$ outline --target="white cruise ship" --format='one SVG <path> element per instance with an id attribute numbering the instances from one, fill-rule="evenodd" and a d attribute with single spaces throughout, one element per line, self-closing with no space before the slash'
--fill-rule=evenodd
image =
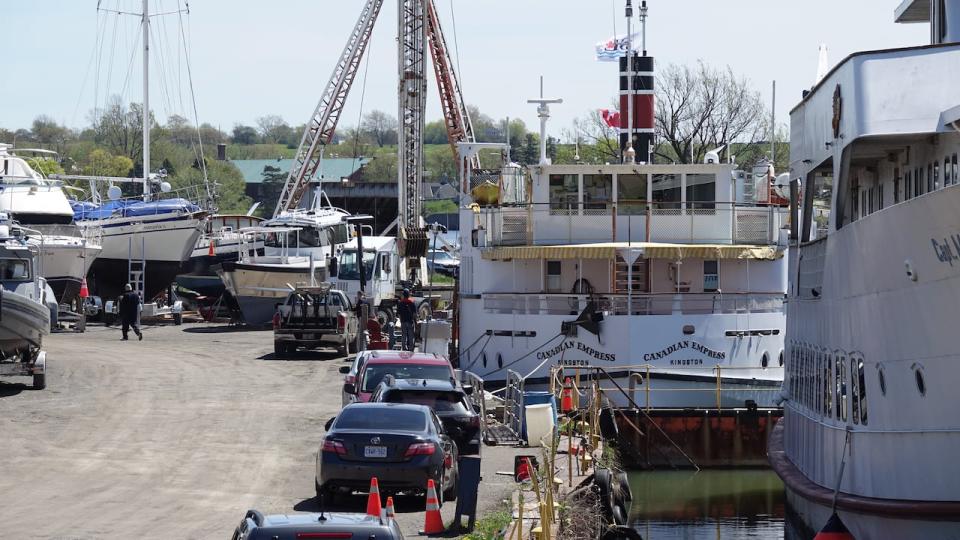
<path id="1" fill-rule="evenodd" d="M 803 192 L 799 225 L 791 240 L 784 417 L 770 438 L 770 461 L 785 482 L 790 506 L 812 531 L 821 529 L 835 510 L 855 538 L 960 538 L 960 463 L 955 454 L 960 438 L 956 384 L 960 376 L 960 352 L 954 335 L 960 315 L 960 103 L 960 0 L 906 0 L 895 11 L 896 22 L 930 23 L 932 43 L 915 47 L 855 53 L 836 66 L 791 113 L 791 176 Z M 816 199 L 828 199 L 830 216 L 817 211 Z"/>

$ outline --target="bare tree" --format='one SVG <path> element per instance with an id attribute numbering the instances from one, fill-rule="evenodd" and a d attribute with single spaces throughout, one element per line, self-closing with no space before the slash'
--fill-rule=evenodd
<path id="1" fill-rule="evenodd" d="M 110 100 L 106 108 L 93 116 L 93 126 L 95 141 L 104 146 L 113 153 L 123 155 L 130 158 L 135 163 L 139 163 L 142 146 L 142 104 L 132 103 L 128 106 L 119 96 L 114 96 Z M 151 130 L 156 124 L 151 112 L 150 119 Z"/>
<path id="2" fill-rule="evenodd" d="M 581 150 L 582 160 L 586 162 L 607 162 L 620 163 L 620 152 L 618 136 L 619 132 L 617 128 L 610 127 L 604 119 L 600 110 L 592 110 L 585 116 L 574 120 L 572 133 L 564 132 L 564 139 L 582 145 Z"/>
<path id="3" fill-rule="evenodd" d="M 721 70 L 700 62 L 696 67 L 670 65 L 658 72 L 655 120 L 657 137 L 660 143 L 655 154 L 663 159 L 683 163 L 700 163 L 706 152 L 726 144 L 729 155 L 751 154 L 756 152 L 756 147 L 769 133 L 769 124 L 759 92 L 751 89 L 746 79 L 736 77 L 729 67 Z"/>
<path id="4" fill-rule="evenodd" d="M 256 119 L 260 134 L 265 142 L 274 144 L 279 143 L 287 144 L 292 139 L 293 131 L 283 118 L 277 115 L 267 115 Z"/>
<path id="5" fill-rule="evenodd" d="M 364 116 L 360 126 L 361 131 L 366 135 L 379 147 L 389 144 L 396 144 L 398 136 L 397 132 L 398 124 L 396 119 L 383 111 L 375 110 Z"/>

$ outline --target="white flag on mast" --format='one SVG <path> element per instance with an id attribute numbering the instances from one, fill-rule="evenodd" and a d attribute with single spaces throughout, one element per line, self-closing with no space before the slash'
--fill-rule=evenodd
<path id="1" fill-rule="evenodd" d="M 626 56 L 628 45 L 628 40 L 626 35 L 612 37 L 605 41 L 597 43 L 595 47 L 597 61 L 604 61 L 609 62 L 616 61 L 621 57 Z M 631 35 L 631 40 L 636 44 L 640 38 L 640 34 L 636 33 Z"/>

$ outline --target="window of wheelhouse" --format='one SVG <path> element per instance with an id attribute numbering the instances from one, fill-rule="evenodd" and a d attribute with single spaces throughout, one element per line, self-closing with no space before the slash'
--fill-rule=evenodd
<path id="1" fill-rule="evenodd" d="M 931 192 L 935 190 L 935 181 L 933 173 L 934 172 L 932 164 L 928 163 L 927 168 L 927 182 L 926 191 L 927 193 Z"/>
<path id="2" fill-rule="evenodd" d="M 855 375 L 858 380 L 859 390 L 859 400 L 860 420 L 862 425 L 867 425 L 867 417 L 866 388 L 864 363 L 863 359 L 857 359 L 857 369 Z"/>
<path id="3" fill-rule="evenodd" d="M 648 175 L 644 174 L 622 174 L 617 176 L 617 213 L 620 215 L 641 215 L 646 213 L 647 193 Z"/>
<path id="4" fill-rule="evenodd" d="M 704 276 L 703 291 L 706 292 L 716 292 L 720 289 L 719 280 L 719 260 L 703 260 L 703 267 Z"/>
<path id="5" fill-rule="evenodd" d="M 936 190 L 940 188 L 940 166 L 939 161 L 935 161 L 932 166 L 933 168 L 933 185 L 932 190 Z"/>
<path id="6" fill-rule="evenodd" d="M 829 418 L 833 418 L 833 388 L 831 382 L 833 379 L 832 375 L 833 371 L 833 363 L 834 361 L 832 353 L 828 353 L 825 364 L 824 377 L 824 392 L 823 397 L 825 406 L 824 408 L 825 416 Z"/>
<path id="7" fill-rule="evenodd" d="M 686 174 L 686 199 L 689 208 L 697 213 L 712 214 L 715 208 L 716 194 L 716 177 L 712 174 Z"/>
<path id="8" fill-rule="evenodd" d="M 901 182 L 900 169 L 895 167 L 894 172 L 894 181 L 893 185 L 894 195 L 894 202 L 895 204 L 900 202 L 901 195 L 900 194 L 900 188 Z"/>
<path id="9" fill-rule="evenodd" d="M 551 214 L 556 215 L 565 215 L 569 212 L 573 213 L 578 210 L 579 183 L 577 174 L 553 174 L 549 176 L 549 194 Z"/>
<path id="10" fill-rule="evenodd" d="M 954 183 L 960 183 L 960 176 L 957 174 L 960 173 L 960 170 L 958 170 L 958 156 L 956 153 L 952 155 L 951 162 L 952 177 Z"/>
<path id="11" fill-rule="evenodd" d="M 612 175 L 606 174 L 585 174 L 583 177 L 583 198 L 585 214 L 604 214 L 608 212 L 612 203 Z"/>
<path id="12" fill-rule="evenodd" d="M 846 357 L 841 355 L 836 357 L 835 362 L 835 374 L 835 418 L 844 422 L 847 420 L 846 403 L 846 386 L 845 382 L 846 376 Z"/>
<path id="13" fill-rule="evenodd" d="M 949 156 L 944 158 L 943 167 L 943 176 L 944 180 L 943 183 L 944 187 L 951 185 L 954 181 L 951 169 Z"/>
<path id="14" fill-rule="evenodd" d="M 31 281 L 30 262 L 25 259 L 0 259 L 0 278 L 4 281 Z"/>
<path id="15" fill-rule="evenodd" d="M 654 210 L 679 210 L 682 199 L 681 182 L 681 176 L 677 174 L 654 174 L 652 177 L 652 200 Z"/>
<path id="16" fill-rule="evenodd" d="M 914 196 L 917 197 L 923 194 L 925 186 L 924 170 L 922 167 L 918 167 L 915 172 L 914 187 Z"/>
<path id="17" fill-rule="evenodd" d="M 904 201 L 908 200 L 912 198 L 912 191 L 913 187 L 912 180 L 912 171 L 907 170 L 905 174 L 904 185 Z"/>

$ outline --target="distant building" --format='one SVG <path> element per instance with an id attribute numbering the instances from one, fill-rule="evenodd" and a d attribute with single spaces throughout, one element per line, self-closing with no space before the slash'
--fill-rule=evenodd
<path id="1" fill-rule="evenodd" d="M 230 160 L 240 171 L 246 184 L 246 194 L 254 200 L 263 200 L 262 186 L 264 178 L 264 170 L 267 166 L 279 169 L 279 174 L 286 176 L 289 172 L 294 160 L 290 159 L 249 159 L 245 160 Z M 370 162 L 370 158 L 324 158 L 321 172 L 311 183 L 316 183 L 321 180 L 328 182 L 337 181 L 346 178 L 351 181 L 363 181 L 364 167 Z"/>

